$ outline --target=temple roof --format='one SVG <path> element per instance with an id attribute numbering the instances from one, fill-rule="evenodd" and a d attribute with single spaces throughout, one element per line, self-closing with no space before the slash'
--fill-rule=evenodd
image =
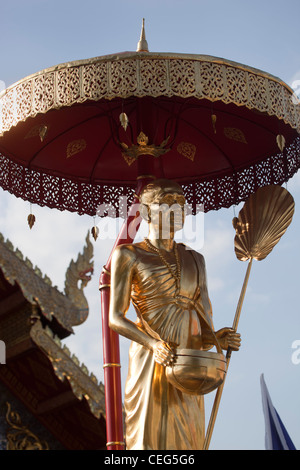
<path id="1" fill-rule="evenodd" d="M 92 374 L 88 371 L 85 365 L 80 362 L 48 327 L 44 327 L 40 321 L 36 320 L 27 331 L 27 335 L 20 336 L 18 341 L 10 342 L 7 325 L 4 329 L 4 339 L 7 343 L 6 358 L 6 363 L 0 366 L 0 380 L 11 392 L 51 433 L 67 450 L 94 450 L 105 449 L 105 404 L 104 385 Z M 10 315 L 11 328 L 15 328 L 14 315 Z"/>
<path id="2" fill-rule="evenodd" d="M 45 426 L 60 443 L 69 450 L 105 449 L 105 403 L 104 386 L 87 368 L 60 340 L 72 333 L 72 326 L 85 320 L 88 310 L 88 305 L 82 291 L 89 279 L 88 273 L 92 271 L 92 246 L 87 236 L 83 253 L 78 255 L 77 261 L 71 261 L 66 273 L 65 294 L 52 285 L 50 279 L 45 275 L 27 259 L 23 257 L 22 253 L 0 234 L 0 338 L 6 347 L 6 362 L 0 366 L 0 380 L 15 397 L 20 400 L 38 421 Z M 79 279 L 82 283 L 81 288 L 76 287 Z"/>
<path id="3" fill-rule="evenodd" d="M 12 286 L 16 284 L 18 285 L 25 299 L 32 304 L 37 304 L 40 308 L 42 314 L 47 320 L 51 321 L 54 317 L 61 326 L 70 333 L 74 332 L 72 326 L 82 323 L 86 318 L 88 314 L 88 305 L 83 293 L 83 288 L 91 278 L 86 274 L 93 271 L 93 264 L 91 261 L 93 254 L 93 247 L 87 235 L 86 244 L 83 254 L 79 254 L 76 263 L 72 260 L 66 273 L 66 282 L 65 293 L 60 292 L 56 286 L 52 286 L 52 282 L 47 275 L 43 275 L 40 269 L 36 266 L 34 267 L 30 260 L 24 257 L 19 248 L 15 249 L 13 245 L 9 240 L 5 240 L 0 232 L 0 268 L 5 278 Z M 4 291 L 0 289 L 0 302 L 5 295 Z M 78 289 L 77 284 L 80 279 L 83 285 Z"/>

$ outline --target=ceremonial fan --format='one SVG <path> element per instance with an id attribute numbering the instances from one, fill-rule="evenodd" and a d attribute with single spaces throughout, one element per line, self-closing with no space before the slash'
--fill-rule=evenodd
<path id="1" fill-rule="evenodd" d="M 240 261 L 248 261 L 248 265 L 245 276 L 234 319 L 232 327 L 234 331 L 237 331 L 239 321 L 252 265 L 253 259 L 262 260 L 266 258 L 285 233 L 292 220 L 294 212 L 294 200 L 290 193 L 282 187 L 277 185 L 270 185 L 258 189 L 255 193 L 251 195 L 245 203 L 238 216 L 233 219 L 233 226 L 236 232 L 234 240 L 235 254 Z M 217 390 L 210 419 L 208 425 L 203 449 L 208 450 L 225 382 L 225 377 L 222 383 Z M 226 355 L 227 369 L 227 375 L 231 356 L 231 349 L 229 348 Z"/>

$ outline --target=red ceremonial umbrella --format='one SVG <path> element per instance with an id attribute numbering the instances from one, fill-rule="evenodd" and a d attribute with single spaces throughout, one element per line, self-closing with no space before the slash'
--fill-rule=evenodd
<path id="1" fill-rule="evenodd" d="M 203 204 L 206 212 L 239 203 L 262 186 L 285 183 L 300 167 L 300 112 L 292 89 L 278 78 L 256 69 L 223 59 L 201 55 L 149 53 L 143 27 L 137 52 L 127 52 L 63 64 L 36 73 L 14 84 L 0 94 L 0 186 L 16 196 L 40 205 L 95 216 L 100 204 L 105 206 L 109 215 L 127 215 L 119 202 L 121 196 L 127 196 L 130 202 L 138 202 L 134 196 L 151 177 L 163 177 L 175 180 L 183 186 L 187 201 L 195 214 L 198 204 Z M 120 385 L 118 338 L 108 327 L 110 257 L 101 275 L 103 337 L 108 449 L 123 449 L 122 407 Z M 140 220 L 130 213 L 116 244 L 133 241 L 127 232 L 128 223 L 133 221 L 138 226 Z"/>

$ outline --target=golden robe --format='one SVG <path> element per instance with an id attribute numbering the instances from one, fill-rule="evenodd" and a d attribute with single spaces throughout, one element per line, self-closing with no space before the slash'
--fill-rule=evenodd
<path id="1" fill-rule="evenodd" d="M 178 245 L 181 268 L 180 290 L 176 292 L 176 282 L 157 253 L 150 251 L 144 241 L 133 245 L 136 254 L 131 299 L 137 313 L 139 327 L 156 339 L 166 341 L 174 347 L 185 348 L 209 349 L 212 345 L 212 318 L 211 307 L 207 292 L 205 266 L 203 256 L 182 244 Z M 129 354 L 129 367 L 125 390 L 126 434 L 126 448 L 132 450 L 201 450 L 205 436 L 204 407 L 203 396 L 185 394 L 172 386 L 166 379 L 164 367 L 154 361 L 152 352 L 136 342 L 131 342 Z M 167 253 L 171 266 L 175 270 L 175 259 Z"/>

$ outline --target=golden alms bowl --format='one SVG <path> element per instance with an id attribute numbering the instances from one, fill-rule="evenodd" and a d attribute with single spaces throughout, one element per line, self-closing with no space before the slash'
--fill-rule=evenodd
<path id="1" fill-rule="evenodd" d="M 202 395 L 206 394 L 216 389 L 224 381 L 226 370 L 226 357 L 221 353 L 209 351 L 202 351 L 190 349 L 176 349 L 175 358 L 173 364 L 166 367 L 166 376 L 168 381 L 175 387 L 184 393 Z"/>

